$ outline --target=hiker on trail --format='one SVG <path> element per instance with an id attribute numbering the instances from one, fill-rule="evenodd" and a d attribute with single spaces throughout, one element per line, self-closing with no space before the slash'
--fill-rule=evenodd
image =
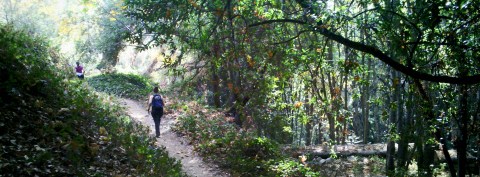
<path id="1" fill-rule="evenodd" d="M 160 88 L 156 87 L 153 89 L 154 94 L 152 95 L 150 95 L 148 103 L 148 113 L 152 115 L 155 125 L 156 137 L 158 138 L 160 135 L 160 124 L 161 118 L 163 115 L 163 106 L 165 105 L 161 95 L 158 93 Z"/>
<path id="2" fill-rule="evenodd" d="M 84 72 L 85 74 L 83 67 L 79 65 L 81 64 L 77 61 L 76 64 L 77 66 L 75 67 L 75 71 L 78 78 L 80 79 L 84 79 Z"/>

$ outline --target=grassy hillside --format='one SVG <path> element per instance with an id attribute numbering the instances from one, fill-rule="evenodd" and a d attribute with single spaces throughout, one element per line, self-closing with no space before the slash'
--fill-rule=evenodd
<path id="1" fill-rule="evenodd" d="M 150 176 L 185 176 L 180 170 L 180 164 L 173 159 L 169 158 L 164 149 L 160 149 L 153 145 L 153 139 L 147 136 L 146 128 L 132 122 L 114 102 L 111 97 L 99 94 L 89 90 L 86 83 L 81 81 L 70 81 L 65 73 L 51 65 L 52 61 L 59 61 L 59 58 L 53 58 L 46 42 L 38 38 L 34 38 L 22 31 L 16 31 L 8 26 L 0 25 L 0 142 L 1 146 L 0 157 L 0 176 Z"/>

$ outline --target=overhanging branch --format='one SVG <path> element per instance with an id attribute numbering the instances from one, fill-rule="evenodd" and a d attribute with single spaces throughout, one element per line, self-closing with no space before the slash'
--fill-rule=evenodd
<path id="1" fill-rule="evenodd" d="M 459 84 L 475 84 L 480 83 L 480 75 L 467 76 L 461 77 L 456 77 L 437 75 L 433 75 L 417 71 L 412 68 L 406 66 L 396 61 L 378 49 L 374 47 L 350 40 L 340 35 L 334 33 L 324 28 L 319 28 L 313 27 L 314 31 L 318 32 L 327 38 L 331 40 L 335 41 L 353 49 L 367 53 L 377 58 L 391 67 L 396 70 L 404 74 L 413 78 L 422 80 L 442 83 Z M 285 22 L 301 24 L 306 24 L 306 22 L 297 20 L 289 19 L 279 19 L 275 20 L 269 20 L 256 23 L 247 26 L 249 27 L 253 27 L 262 25 L 266 24 L 277 23 L 283 23 Z M 322 26 L 322 24 L 317 24 L 317 26 Z"/>
<path id="2" fill-rule="evenodd" d="M 480 83 L 480 75 L 467 76 L 461 77 L 441 76 L 437 75 L 433 75 L 417 71 L 411 68 L 407 67 L 396 61 L 378 49 L 374 47 L 357 42 L 347 39 L 342 36 L 336 34 L 326 29 L 319 29 L 318 32 L 323 35 L 329 39 L 333 40 L 346 46 L 354 49 L 360 51 L 370 54 L 393 68 L 398 71 L 404 74 L 413 78 L 428 81 L 444 83 L 459 84 L 475 84 Z"/>

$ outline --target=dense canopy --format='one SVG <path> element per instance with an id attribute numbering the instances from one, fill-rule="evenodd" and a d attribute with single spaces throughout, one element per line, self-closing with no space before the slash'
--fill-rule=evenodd
<path id="1" fill-rule="evenodd" d="M 357 155 L 380 159 L 383 171 L 364 175 L 412 176 L 412 166 L 418 167 L 414 173 L 419 176 L 433 176 L 441 171 L 452 176 L 478 175 L 480 148 L 480 1 L 476 0 L 253 0 L 141 0 L 25 1 L 0 0 L 0 25 L 23 29 L 28 33 L 45 37 L 52 47 L 45 49 L 52 56 L 46 62 L 62 70 L 71 70 L 71 63 L 81 61 L 93 76 L 86 76 L 90 87 L 119 96 L 141 99 L 148 91 L 138 87 L 150 87 L 149 79 L 179 100 L 190 100 L 195 103 L 176 104 L 172 111 L 179 111 L 177 131 L 189 138 L 200 153 L 240 176 L 298 176 L 333 175 L 325 171 L 326 158 L 342 159 L 348 164 Z M 385 145 L 385 149 L 370 151 L 364 149 L 360 152 L 340 151 L 337 147 L 359 147 L 359 145 L 375 147 Z M 23 58 L 8 54 L 9 63 Z M 8 64 L 0 63 L 3 73 Z M 348 170 L 336 169 L 346 176 Z M 24 83 L 28 86 L 37 82 L 33 80 Z M 127 71 L 130 75 L 118 74 Z"/>

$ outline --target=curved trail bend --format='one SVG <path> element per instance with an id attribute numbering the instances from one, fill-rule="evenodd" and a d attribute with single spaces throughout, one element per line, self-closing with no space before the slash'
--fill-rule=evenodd
<path id="1" fill-rule="evenodd" d="M 175 114 L 167 114 L 162 117 L 160 128 L 161 133 L 160 138 L 157 138 L 156 145 L 165 147 L 169 154 L 169 156 L 173 157 L 180 161 L 182 165 L 182 169 L 190 176 L 199 177 L 225 177 L 230 176 L 221 170 L 213 164 L 209 163 L 203 161 L 202 158 L 193 151 L 193 147 L 188 145 L 187 141 L 185 138 L 177 136 L 171 129 L 171 128 L 176 122 Z M 145 106 L 136 101 L 128 99 L 121 99 L 121 104 L 126 107 L 129 115 L 135 120 L 149 127 L 151 131 L 153 137 L 155 132 L 154 123 L 152 118 L 147 112 Z"/>

